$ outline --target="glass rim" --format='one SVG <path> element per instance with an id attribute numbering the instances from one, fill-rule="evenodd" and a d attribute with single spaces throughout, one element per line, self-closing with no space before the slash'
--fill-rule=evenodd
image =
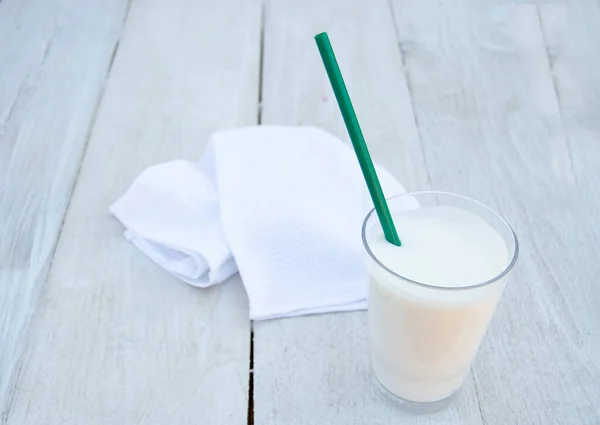
<path id="1" fill-rule="evenodd" d="M 371 209 L 364 219 L 361 232 L 363 244 L 371 259 L 379 266 L 392 275 L 408 283 L 431 289 L 440 290 L 457 291 L 473 289 L 489 285 L 505 277 L 512 269 L 516 263 L 519 253 L 519 245 L 517 236 L 512 226 L 501 215 L 491 208 L 475 199 L 449 192 L 439 191 L 417 191 L 398 194 L 385 199 L 388 201 L 392 199 L 403 197 L 423 195 L 442 195 L 465 200 L 478 206 L 486 210 L 499 219 L 507 228 L 512 236 L 514 245 L 514 251 L 511 259 L 508 263 L 504 270 L 494 277 L 483 282 L 467 286 L 454 287 L 446 287 L 428 284 L 411 279 L 393 271 L 382 263 L 375 255 L 370 248 L 367 239 L 367 223 L 375 211 L 375 208 Z"/>

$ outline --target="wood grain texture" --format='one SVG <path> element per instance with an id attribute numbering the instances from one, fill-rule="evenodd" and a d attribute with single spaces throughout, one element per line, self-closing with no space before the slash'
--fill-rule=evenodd
<path id="1" fill-rule="evenodd" d="M 600 68 L 600 62 L 596 57 L 600 47 L 600 42 L 598 24 L 600 20 L 600 6 L 597 1 L 583 0 L 576 2 L 566 2 L 558 4 L 539 5 L 538 11 L 547 45 L 548 57 L 563 118 L 567 139 L 571 147 L 570 155 L 572 159 L 573 170 L 578 182 L 589 190 L 596 192 L 593 196 L 597 198 L 600 185 L 596 166 L 600 163 L 600 151 L 598 141 L 600 133 L 600 80 L 598 72 Z"/>
<path id="2" fill-rule="evenodd" d="M 115 47 L 122 28 L 128 3 L 121 0 L 87 3 L 71 0 L 3 0 L 0 4 L 0 423 L 6 415 L 26 338 L 29 321 L 44 283 L 72 190 Z"/>
<path id="3" fill-rule="evenodd" d="M 438 1 L 426 8 L 420 0 L 394 1 L 395 16 L 425 156 L 433 187 L 467 194 L 497 209 L 514 224 L 521 242 L 521 257 L 473 368 L 484 424 L 599 424 L 600 360 L 600 292 L 595 281 L 600 271 L 597 260 L 600 251 L 598 224 L 598 183 L 593 158 L 598 158 L 598 144 L 589 137 L 576 137 L 590 129 L 598 130 L 598 101 L 593 95 L 577 96 L 598 87 L 597 63 L 582 65 L 588 55 L 577 56 L 577 52 L 591 53 L 598 42 L 598 10 L 585 17 L 583 12 L 561 36 L 551 30 L 550 15 L 546 31 L 541 31 L 539 11 L 554 11 L 554 18 L 564 19 L 565 8 L 576 13 L 582 7 L 577 1 L 559 5 L 509 4 Z M 559 111 L 566 111 L 566 128 Z M 557 80 L 553 82 L 550 71 L 551 65 Z M 553 86 L 559 86 L 558 98 Z M 574 28 L 584 24 L 587 29 Z"/>
<path id="4" fill-rule="evenodd" d="M 256 123 L 258 90 L 260 31 L 260 4 L 256 1 L 134 0 L 63 228 L 42 300 L 33 320 L 31 335 L 6 422 L 10 425 L 43 424 L 244 424 L 247 417 L 250 325 L 246 297 L 238 279 L 208 290 L 195 290 L 162 271 L 141 254 L 121 236 L 122 228 L 108 213 L 108 206 L 120 196 L 144 168 L 161 161 L 179 158 L 193 159 L 201 157 L 208 134 L 219 128 Z"/>
<path id="5" fill-rule="evenodd" d="M 386 1 L 372 1 L 367 8 L 361 1 L 267 1 L 265 33 L 263 97 L 263 123 L 268 124 L 289 124 L 318 125 L 347 141 L 346 131 L 313 39 L 314 35 L 325 30 L 329 33 L 373 157 L 393 172 L 410 190 L 428 188 L 428 176 L 413 115 L 411 101 L 389 6 Z M 379 393 L 371 379 L 367 349 L 366 313 L 357 311 L 254 323 L 254 424 L 397 424 L 482 424 L 472 378 L 466 383 L 460 399 L 445 412 L 432 416 L 412 416 L 405 414 Z"/>

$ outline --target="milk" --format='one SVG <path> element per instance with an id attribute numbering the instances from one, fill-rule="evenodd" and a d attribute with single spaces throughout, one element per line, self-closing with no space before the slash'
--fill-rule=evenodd
<path id="1" fill-rule="evenodd" d="M 370 258 L 369 265 L 371 276 L 368 313 L 372 366 L 377 379 L 388 391 L 402 399 L 415 402 L 433 402 L 442 400 L 453 394 L 463 382 L 493 314 L 505 283 L 501 280 L 478 288 L 460 289 L 435 289 L 404 281 L 383 268 Z M 490 225 L 473 213 L 453 207 L 431 206 L 392 214 L 402 244 L 401 248 L 386 242 L 379 223 L 367 230 L 367 245 L 379 262 L 397 274 L 414 281 L 443 288 L 458 288 L 480 284 L 496 277 L 506 269 L 509 261 L 509 253 L 504 240 Z"/>

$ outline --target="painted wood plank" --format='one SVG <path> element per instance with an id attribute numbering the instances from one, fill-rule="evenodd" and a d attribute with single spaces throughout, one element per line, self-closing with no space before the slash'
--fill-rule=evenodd
<path id="1" fill-rule="evenodd" d="M 220 128 L 257 123 L 260 33 L 260 5 L 258 1 L 134 0 L 73 196 L 41 303 L 32 323 L 32 333 L 7 420 L 7 424 L 159 424 L 172 423 L 245 424 L 247 416 L 250 331 L 247 300 L 238 279 L 208 290 L 194 289 L 164 273 L 123 239 L 121 226 L 108 214 L 108 208 L 146 166 L 176 158 L 199 159 L 209 133 Z"/>
<path id="2" fill-rule="evenodd" d="M 390 8 L 386 1 L 372 1 L 368 7 L 358 0 L 320 2 L 315 0 L 299 2 L 291 1 L 267 1 L 265 33 L 263 99 L 263 122 L 267 124 L 288 124 L 317 125 L 347 140 L 342 120 L 313 40 L 315 34 L 322 31 L 329 33 L 374 158 L 388 168 L 411 190 L 428 188 L 428 176 L 413 115 L 410 96 L 396 39 Z M 367 349 L 366 316 L 364 312 L 330 314 L 254 323 L 254 421 L 256 425 L 285 423 L 370 424 L 482 424 L 472 378 L 466 383 L 462 396 L 450 409 L 436 416 L 408 416 L 380 394 L 371 380 Z"/>
<path id="3" fill-rule="evenodd" d="M 25 342 L 29 322 L 44 282 L 72 191 L 83 152 L 127 10 L 127 1 L 110 0 L 88 4 L 72 0 L 2 0 L 0 4 L 0 421 L 5 417 Z"/>
<path id="4" fill-rule="evenodd" d="M 562 81 L 569 96 L 598 87 L 597 74 L 580 81 L 577 76 L 590 70 L 587 55 L 572 61 L 570 46 L 581 43 L 590 54 L 597 40 L 598 12 L 587 18 L 577 16 L 559 44 L 548 44 L 552 53 L 557 45 L 565 48 L 564 61 L 559 64 L 557 57 L 548 58 L 536 5 L 489 2 L 468 3 L 442 0 L 427 6 L 417 0 L 393 2 L 400 43 L 404 52 L 425 159 L 429 166 L 432 186 L 469 195 L 497 209 L 515 225 L 521 244 L 521 259 L 501 303 L 473 368 L 485 424 L 594 424 L 600 422 L 597 399 L 600 389 L 600 314 L 597 309 L 600 299 L 595 280 L 600 270 L 596 259 L 600 252 L 597 209 L 598 201 L 598 179 L 593 182 L 594 192 L 578 182 L 583 175 L 592 176 L 592 158 L 598 158 L 600 147 L 589 138 L 577 139 L 571 129 L 598 128 L 580 116 L 568 121 L 567 141 L 549 67 L 553 60 L 560 87 Z M 589 94 L 575 103 L 586 117 L 597 116 L 597 99 Z M 577 27 L 585 23 L 596 26 L 591 33 Z M 566 2 L 571 6 L 557 6 L 577 9 L 576 2 Z M 567 41 L 574 34 L 579 34 L 576 42 Z"/>
<path id="5" fill-rule="evenodd" d="M 571 401 L 572 408 L 578 410 L 576 417 L 584 418 L 589 423 L 600 423 L 600 405 L 597 400 L 600 389 L 600 311 L 597 307 L 600 303 L 600 293 L 594 280 L 600 271 L 597 260 L 600 249 L 600 233 L 598 222 L 600 215 L 600 181 L 598 170 L 600 154 L 600 65 L 597 55 L 600 44 L 600 4 L 595 1 L 585 1 L 540 5 L 538 10 L 544 33 L 550 65 L 562 114 L 566 137 L 570 147 L 570 156 L 577 186 L 561 193 L 562 202 L 570 202 L 571 207 L 551 216 L 550 223 L 560 230 L 560 237 L 565 239 L 565 245 L 555 243 L 550 245 L 554 258 L 563 260 L 547 263 L 548 272 L 554 276 L 557 282 L 571 282 L 566 288 L 558 287 L 560 303 L 568 313 L 559 331 L 569 334 L 572 373 L 582 388 L 576 393 L 583 399 L 577 403 Z M 572 256 L 564 256 L 567 247 L 576 254 Z"/>
<path id="6" fill-rule="evenodd" d="M 566 2 L 558 4 L 539 5 L 539 12 L 544 31 L 550 63 L 565 126 L 565 131 L 571 146 L 571 155 L 574 172 L 579 182 L 586 185 L 591 190 L 598 190 L 599 186 L 598 181 L 597 166 L 600 162 L 600 149 L 598 149 L 598 137 L 600 133 L 600 124 L 598 120 L 600 113 L 600 80 L 599 76 L 600 63 L 596 58 L 600 43 L 598 24 L 600 23 L 600 6 L 597 1 L 584 0 L 577 2 Z"/>

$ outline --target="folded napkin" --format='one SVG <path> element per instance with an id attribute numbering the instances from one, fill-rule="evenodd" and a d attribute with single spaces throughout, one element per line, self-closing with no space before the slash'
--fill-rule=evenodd
<path id="1" fill-rule="evenodd" d="M 319 129 L 307 127 L 258 126 L 219 132 L 211 136 L 205 154 L 199 163 L 178 160 L 150 167 L 135 180 L 131 187 L 111 208 L 111 212 L 126 227 L 125 236 L 130 242 L 160 266 L 180 279 L 196 287 L 206 287 L 223 282 L 239 270 L 249 299 L 251 319 L 261 319 L 327 312 L 366 309 L 367 277 L 361 231 L 363 219 L 372 206 L 356 157 L 352 149 L 333 136 Z M 383 168 L 376 166 L 386 197 L 403 192 L 403 187 Z"/>

